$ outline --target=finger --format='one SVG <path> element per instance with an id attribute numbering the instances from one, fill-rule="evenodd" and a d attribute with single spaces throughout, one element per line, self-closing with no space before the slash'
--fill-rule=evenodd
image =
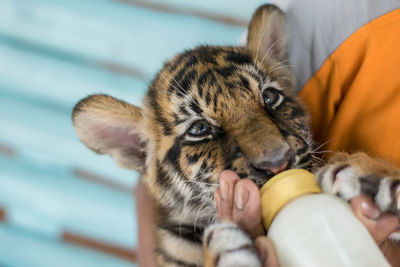
<path id="1" fill-rule="evenodd" d="M 254 243 L 261 261 L 263 267 L 279 267 L 279 264 L 275 248 L 271 240 L 264 236 L 257 237 Z"/>
<path id="2" fill-rule="evenodd" d="M 222 212 L 221 205 L 221 201 L 220 190 L 218 187 L 214 193 L 214 199 L 216 203 L 216 207 L 218 216 L 221 221 L 224 216 L 224 214 Z"/>
<path id="3" fill-rule="evenodd" d="M 356 196 L 351 201 L 351 206 L 354 212 L 357 217 L 365 226 L 379 246 L 383 241 L 387 239 L 390 234 L 396 230 L 399 223 L 397 216 L 387 213 L 381 214 L 379 210 L 376 206 L 371 199 L 365 196 Z"/>
<path id="4" fill-rule="evenodd" d="M 256 238 L 257 236 L 264 235 L 264 230 L 262 226 L 261 219 L 261 204 L 260 193 L 258 188 L 256 184 L 250 180 L 245 179 L 237 182 L 235 186 L 234 199 L 233 220 L 244 230 L 253 238 Z"/>
<path id="5" fill-rule="evenodd" d="M 220 178 L 220 186 L 216 191 L 214 195 L 217 203 L 217 210 L 219 217 L 221 221 L 232 221 L 233 217 L 232 212 L 233 208 L 234 194 L 234 189 L 236 182 L 240 179 L 238 175 L 232 171 L 226 170 L 221 173 Z"/>

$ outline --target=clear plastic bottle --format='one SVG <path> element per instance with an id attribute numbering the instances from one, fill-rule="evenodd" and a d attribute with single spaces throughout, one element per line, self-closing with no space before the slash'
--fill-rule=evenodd
<path id="1" fill-rule="evenodd" d="M 353 213 L 348 203 L 336 196 L 320 193 L 321 191 L 315 180 L 315 176 L 306 170 L 298 169 L 293 169 L 281 173 L 269 180 L 261 189 L 262 213 L 264 226 L 268 231 L 268 237 L 274 242 L 281 267 L 342 267 L 346 266 L 353 267 L 384 267 L 390 265 L 366 229 Z"/>

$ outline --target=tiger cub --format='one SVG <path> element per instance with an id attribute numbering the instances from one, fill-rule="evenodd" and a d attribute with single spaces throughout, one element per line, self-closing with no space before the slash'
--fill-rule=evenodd
<path id="1" fill-rule="evenodd" d="M 248 29 L 248 38 L 246 47 L 201 46 L 179 54 L 165 64 L 150 84 L 142 109 L 107 95 L 92 95 L 80 101 L 74 108 L 73 121 L 77 134 L 84 144 L 97 153 L 111 155 L 120 166 L 139 171 L 158 204 L 157 248 L 154 255 L 159 266 L 231 266 L 261 266 L 252 245 L 252 240 L 234 224 L 219 223 L 213 194 L 218 186 L 220 173 L 226 169 L 234 170 L 243 179 L 250 179 L 260 187 L 275 174 L 289 168 L 313 169 L 312 143 L 307 112 L 291 91 L 294 78 L 287 64 L 288 55 L 285 28 L 285 16 L 276 6 L 264 5 L 255 12 Z M 337 194 L 347 199 L 363 191 L 374 198 L 382 210 L 397 212 L 398 206 L 392 193 L 394 186 L 399 183 L 399 171 L 386 164 L 361 154 L 350 155 L 340 154 L 318 172 L 318 178 L 325 191 Z M 333 186 L 336 176 L 341 176 L 340 186 Z M 203 232 L 208 227 L 206 239 Z M 399 235 L 392 238 L 399 241 Z M 204 241 L 205 252 L 201 249 Z"/>

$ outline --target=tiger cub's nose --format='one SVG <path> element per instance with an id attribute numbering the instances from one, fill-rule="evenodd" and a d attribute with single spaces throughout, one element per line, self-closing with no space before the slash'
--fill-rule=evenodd
<path id="1" fill-rule="evenodd" d="M 252 164 L 254 168 L 264 171 L 268 171 L 273 173 L 276 174 L 281 172 L 289 168 L 290 168 L 291 163 L 293 155 L 293 151 L 289 148 L 286 152 L 273 155 L 272 159 L 265 160 L 255 163 Z"/>

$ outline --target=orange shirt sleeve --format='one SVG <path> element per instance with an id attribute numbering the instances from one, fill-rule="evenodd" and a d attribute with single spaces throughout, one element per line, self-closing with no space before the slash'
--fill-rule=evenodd
<path id="1" fill-rule="evenodd" d="M 324 149 L 336 151 L 345 151 L 350 152 L 363 151 L 371 155 L 385 158 L 400 167 L 400 8 L 370 22 L 356 31 L 333 52 L 309 81 L 305 85 L 300 93 L 300 97 L 309 109 L 312 119 L 312 130 L 316 141 L 320 143 L 326 142 Z"/>

